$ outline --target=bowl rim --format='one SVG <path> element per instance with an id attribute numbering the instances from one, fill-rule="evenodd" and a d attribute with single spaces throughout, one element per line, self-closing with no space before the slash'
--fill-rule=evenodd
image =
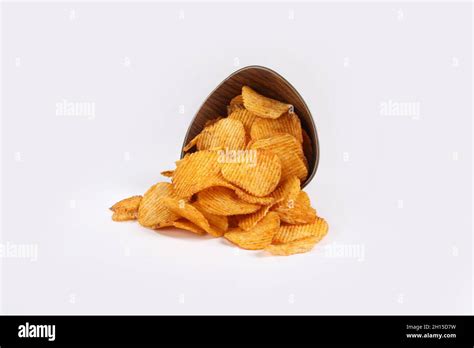
<path id="1" fill-rule="evenodd" d="M 184 138 L 183 145 L 182 145 L 180 158 L 182 159 L 185 155 L 184 148 L 187 144 L 188 138 L 191 131 L 191 126 L 196 119 L 199 113 L 209 98 L 229 79 L 243 71 L 252 69 L 261 70 L 274 74 L 284 82 L 302 102 L 309 116 L 309 122 L 314 131 L 314 144 L 315 156 L 313 169 L 301 186 L 303 188 L 309 184 L 315 175 L 319 164 L 320 156 L 319 138 L 313 116 L 306 102 L 302 96 L 290 82 L 277 72 L 267 67 L 259 65 L 251 65 L 240 68 L 229 75 L 210 92 L 204 100 L 204 101 L 197 110 L 189 124 L 187 131 Z"/>

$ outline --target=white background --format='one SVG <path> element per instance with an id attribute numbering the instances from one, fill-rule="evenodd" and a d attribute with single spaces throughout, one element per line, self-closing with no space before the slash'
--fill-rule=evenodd
<path id="1" fill-rule="evenodd" d="M 472 313 L 472 120 L 472 13 L 471 4 L 427 3 L 297 3 L 224 4 L 210 3 L 180 4 L 160 3 L 2 3 L 2 243 L 37 245 L 38 259 L 3 257 L 1 272 L 1 311 L 8 314 L 28 313 L 245 314 L 425 314 Z M 321 155 L 319 170 L 307 190 L 318 213 L 329 221 L 330 232 L 312 253 L 285 258 L 266 256 L 259 252 L 238 250 L 222 239 L 201 238 L 184 232 L 147 230 L 134 223 L 113 223 L 108 207 L 124 197 L 145 192 L 154 183 L 163 179 L 158 172 L 174 167 L 189 122 L 209 92 L 234 70 L 254 63 L 272 68 L 289 80 L 304 97 L 314 115 L 320 139 Z M 56 104 L 64 99 L 73 102 L 90 102 L 95 104 L 95 117 L 56 115 Z M 397 103 L 410 102 L 420 106 L 419 115 L 382 115 L 380 106 L 391 100 Z M 341 249 L 344 253 L 335 257 L 330 252 Z M 349 254 L 356 247 L 362 254 Z"/>

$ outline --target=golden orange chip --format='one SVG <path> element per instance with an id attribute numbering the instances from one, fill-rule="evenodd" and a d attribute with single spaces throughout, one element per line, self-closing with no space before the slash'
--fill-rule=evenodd
<path id="1" fill-rule="evenodd" d="M 175 214 L 191 222 L 208 233 L 215 237 L 219 237 L 223 235 L 223 233 L 214 228 L 211 227 L 208 221 L 201 212 L 197 209 L 190 203 L 185 202 L 183 199 L 178 199 L 169 197 L 163 198 L 163 204 L 171 211 Z"/>
<path id="2" fill-rule="evenodd" d="M 313 158 L 313 153 L 312 143 L 311 139 L 308 134 L 304 129 L 302 129 L 303 145 L 303 151 L 306 159 L 309 160 L 312 158 Z"/>
<path id="3" fill-rule="evenodd" d="M 301 144 L 303 142 L 303 138 L 301 124 L 299 117 L 294 113 L 287 113 L 276 119 L 257 118 L 252 125 L 250 133 L 252 140 L 255 140 L 267 138 L 283 133 L 287 133 L 294 136 Z"/>
<path id="4" fill-rule="evenodd" d="M 175 193 L 171 184 L 162 182 L 152 186 L 144 195 L 140 203 L 138 211 L 138 221 L 142 226 L 152 228 L 158 228 L 167 226 L 171 226 L 174 221 L 178 219 L 178 216 L 165 207 L 163 203 L 163 199 L 169 197 L 174 197 Z"/>
<path id="5" fill-rule="evenodd" d="M 281 221 L 291 224 L 310 224 L 315 222 L 317 217 L 315 209 L 310 206 L 309 198 L 305 192 L 301 191 L 297 196 L 296 200 L 287 200 L 285 204 L 281 204 L 273 210 L 278 213 Z"/>
<path id="6" fill-rule="evenodd" d="M 281 134 L 268 138 L 256 140 L 250 145 L 250 149 L 262 149 L 271 151 L 280 158 L 282 166 L 282 179 L 285 179 L 295 174 L 301 181 L 305 180 L 308 174 L 308 169 L 305 163 L 304 155 L 302 150 L 302 146 L 295 137 L 289 134 Z"/>
<path id="7" fill-rule="evenodd" d="M 280 184 L 271 195 L 275 200 L 281 202 L 277 205 L 287 205 L 290 200 L 295 201 L 301 191 L 301 183 L 297 176 L 293 175 L 282 181 Z"/>
<path id="8" fill-rule="evenodd" d="M 253 161 L 233 163 L 224 163 L 222 166 L 221 173 L 226 180 L 243 189 L 249 193 L 258 197 L 268 196 L 277 186 L 280 181 L 281 175 L 281 163 L 279 157 L 272 153 L 261 150 L 254 150 L 256 154 Z"/>
<path id="9" fill-rule="evenodd" d="M 227 231 L 229 227 L 229 223 L 228 218 L 227 216 L 211 214 L 206 211 L 201 207 L 200 206 L 198 201 L 197 201 L 193 203 L 193 206 L 201 212 L 208 221 L 211 226 L 211 227 L 215 228 L 223 233 Z"/>
<path id="10" fill-rule="evenodd" d="M 306 237 L 308 238 L 301 239 L 287 243 L 283 244 L 275 245 L 270 245 L 265 248 L 265 250 L 273 255 L 280 256 L 287 256 L 300 253 L 304 253 L 310 251 L 318 241 L 319 241 L 317 237 Z"/>
<path id="11" fill-rule="evenodd" d="M 198 150 L 203 150 L 219 148 L 235 150 L 245 149 L 246 143 L 246 134 L 245 129 L 241 121 L 234 119 L 224 118 L 209 126 L 205 127 L 203 131 L 197 136 L 196 145 Z"/>
<path id="12" fill-rule="evenodd" d="M 114 212 L 120 213 L 121 212 L 125 212 L 135 214 L 138 212 L 138 209 L 143 196 L 137 195 L 122 200 L 114 204 L 110 209 Z"/>
<path id="13" fill-rule="evenodd" d="M 222 177 L 220 173 L 221 165 L 218 160 L 218 153 L 213 151 L 208 150 L 206 151 L 200 151 L 193 153 L 177 162 L 177 166 L 174 172 L 172 180 L 177 197 L 189 198 L 194 194 L 208 187 L 214 186 L 217 180 L 221 181 Z"/>
<path id="14" fill-rule="evenodd" d="M 241 121 L 247 134 L 250 135 L 252 125 L 256 119 L 261 119 L 254 114 L 249 111 L 245 109 L 238 109 L 234 111 L 227 117 L 230 119 L 235 119 Z"/>
<path id="15" fill-rule="evenodd" d="M 308 237 L 316 237 L 318 242 L 326 235 L 328 231 L 328 224 L 323 218 L 317 217 L 315 222 L 311 224 L 297 225 L 281 225 L 278 231 L 275 235 L 273 239 L 273 244 L 281 244 L 290 242 Z"/>
<path id="16" fill-rule="evenodd" d="M 137 212 L 133 212 L 121 210 L 113 213 L 112 218 L 113 221 L 122 222 L 120 221 L 125 221 L 136 220 L 137 218 Z"/>
<path id="17" fill-rule="evenodd" d="M 271 212 L 267 215 L 249 231 L 245 231 L 238 229 L 234 229 L 226 233 L 224 237 L 233 243 L 244 249 L 253 250 L 263 249 L 271 244 L 274 235 L 278 230 L 280 223 L 279 216 L 275 213 Z"/>
<path id="18" fill-rule="evenodd" d="M 163 176 L 172 178 L 174 173 L 174 170 L 168 170 L 166 171 L 162 171 L 161 174 Z"/>
<path id="19" fill-rule="evenodd" d="M 232 99 L 227 107 L 228 115 L 231 115 L 233 112 L 237 110 L 241 110 L 245 109 L 243 104 L 243 100 L 241 95 L 238 95 Z"/>
<path id="20" fill-rule="evenodd" d="M 219 117 L 212 119 L 210 119 L 206 121 L 204 126 L 207 127 L 212 125 L 221 120 L 224 117 L 219 116 Z"/>
<path id="21" fill-rule="evenodd" d="M 246 109 L 260 117 L 267 118 L 275 119 L 279 117 L 283 114 L 289 111 L 293 111 L 293 106 L 264 96 L 258 93 L 251 88 L 247 86 L 243 86 L 242 91 L 242 96 L 244 105 Z"/>
<path id="22" fill-rule="evenodd" d="M 175 226 L 177 228 L 185 230 L 198 234 L 206 234 L 206 231 L 205 231 L 201 228 L 193 223 L 189 221 L 184 219 L 181 219 L 174 222 L 173 221 L 173 226 Z"/>
<path id="23" fill-rule="evenodd" d="M 253 213 L 245 215 L 239 216 L 238 225 L 241 229 L 247 231 L 251 230 L 254 226 L 266 216 L 272 207 L 275 203 L 269 205 L 261 207 L 259 210 Z"/>
<path id="24" fill-rule="evenodd" d="M 200 208 L 208 213 L 216 215 L 235 215 L 248 214 L 257 211 L 260 207 L 259 205 L 245 202 L 239 199 L 235 192 L 228 188 L 219 186 L 211 187 L 199 192 L 197 195 L 197 201 Z"/>

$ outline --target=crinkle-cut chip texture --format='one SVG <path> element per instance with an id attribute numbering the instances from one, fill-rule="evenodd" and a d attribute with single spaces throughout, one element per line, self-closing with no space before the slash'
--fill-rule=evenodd
<path id="1" fill-rule="evenodd" d="M 163 204 L 170 210 L 175 214 L 191 222 L 197 226 L 213 236 L 218 237 L 222 236 L 224 234 L 218 231 L 210 226 L 208 221 L 201 212 L 197 209 L 190 203 L 185 202 L 183 199 L 179 199 L 167 197 L 163 199 Z"/>
<path id="2" fill-rule="evenodd" d="M 233 163 L 224 163 L 222 166 L 221 173 L 226 180 L 243 189 L 247 192 L 258 197 L 268 196 L 277 186 L 280 181 L 281 175 L 281 162 L 278 156 L 270 152 L 262 150 L 252 150 L 256 152 L 253 161 L 245 161 Z"/>
<path id="3" fill-rule="evenodd" d="M 310 251 L 318 241 L 318 237 L 307 237 L 307 238 L 296 240 L 288 243 L 276 245 L 270 245 L 265 248 L 265 252 L 266 251 L 273 255 L 280 256 L 287 256 L 300 253 L 305 253 Z"/>
<path id="4" fill-rule="evenodd" d="M 315 222 L 311 224 L 297 225 L 282 225 L 279 230 L 275 235 L 273 239 L 273 244 L 282 244 L 305 238 L 310 237 L 316 237 L 318 242 L 326 235 L 328 231 L 328 225 L 326 221 L 321 217 L 317 217 Z"/>
<path id="5" fill-rule="evenodd" d="M 204 128 L 204 129 L 197 137 L 196 145 L 198 150 L 216 149 L 218 148 L 235 150 L 244 149 L 246 145 L 246 134 L 245 129 L 241 121 L 235 119 L 225 118 L 213 124 Z"/>
<path id="6" fill-rule="evenodd" d="M 256 119 L 261 119 L 254 114 L 249 111 L 245 109 L 238 109 L 234 111 L 228 116 L 229 119 L 233 119 L 238 120 L 242 123 L 247 134 L 250 135 L 251 133 L 251 129 Z"/>
<path id="7" fill-rule="evenodd" d="M 114 204 L 110 209 L 115 213 L 117 219 L 119 219 L 121 216 L 124 220 L 115 220 L 118 221 L 125 221 L 126 217 L 134 217 L 126 220 L 131 220 L 135 219 L 137 214 L 140 203 L 143 196 L 137 195 L 122 200 Z"/>
<path id="8" fill-rule="evenodd" d="M 220 172 L 221 168 L 218 158 L 218 152 L 208 150 L 193 153 L 177 162 L 177 166 L 174 172 L 172 180 L 177 197 L 189 198 L 194 194 L 202 190 L 215 185 L 216 180 L 222 180 Z"/>
<path id="9" fill-rule="evenodd" d="M 239 229 L 231 230 L 224 235 L 225 238 L 242 248 L 250 250 L 258 250 L 269 246 L 272 241 L 273 237 L 279 228 L 280 222 L 278 215 L 272 212 L 268 214 L 249 231 L 244 231 Z"/>
<path id="10" fill-rule="evenodd" d="M 273 204 L 271 204 L 266 206 L 262 206 L 259 210 L 253 213 L 245 215 L 239 216 L 238 226 L 243 230 L 248 231 L 250 230 L 260 221 L 268 214 Z"/>
<path id="11" fill-rule="evenodd" d="M 299 117 L 294 113 L 287 113 L 276 119 L 270 119 L 260 118 L 256 119 L 251 128 L 250 134 L 252 140 L 257 140 L 267 138 L 283 133 L 287 133 L 294 136 L 301 144 L 303 142 L 303 138 L 301 124 Z"/>
<path id="12" fill-rule="evenodd" d="M 203 229 L 196 225 L 192 222 L 188 220 L 185 219 L 181 219 L 174 222 L 173 223 L 174 227 L 192 232 L 198 234 L 202 235 L 207 233 Z"/>
<path id="13" fill-rule="evenodd" d="M 245 108 L 243 104 L 243 100 L 242 95 L 235 96 L 237 97 L 232 98 L 227 108 L 228 115 L 231 115 L 234 111 L 239 110 L 244 110 Z"/>
<path id="14" fill-rule="evenodd" d="M 227 216 L 211 214 L 206 211 L 201 207 L 200 206 L 198 201 L 197 201 L 193 203 L 194 207 L 199 210 L 208 221 L 211 226 L 212 227 L 218 230 L 223 233 L 227 231 L 229 227 L 229 223 L 228 218 Z"/>
<path id="15" fill-rule="evenodd" d="M 278 206 L 275 210 L 278 214 L 281 221 L 291 224 L 308 224 L 312 223 L 316 221 L 316 210 L 311 207 L 310 203 L 309 198 L 305 192 L 301 191 L 297 196 L 296 200 L 289 200 L 284 204 Z"/>
<path id="16" fill-rule="evenodd" d="M 112 220 L 115 221 L 119 222 L 124 221 L 136 220 L 137 218 L 137 212 L 132 212 L 123 210 L 119 210 L 119 211 L 114 212 L 112 216 Z"/>
<path id="17" fill-rule="evenodd" d="M 305 163 L 302 147 L 296 138 L 289 134 L 280 134 L 269 138 L 261 139 L 252 142 L 250 149 L 262 149 L 271 151 L 280 158 L 282 166 L 282 179 L 285 179 L 295 174 L 301 181 L 305 180 L 308 174 L 308 169 Z"/>
<path id="18" fill-rule="evenodd" d="M 296 200 L 298 196 L 301 191 L 301 183 L 297 176 L 293 175 L 283 180 L 271 195 L 275 200 L 281 202 L 277 205 L 284 205 L 288 204 L 288 201 L 292 200 Z"/>
<path id="19" fill-rule="evenodd" d="M 161 182 L 149 188 L 147 192 L 144 195 L 140 203 L 138 211 L 138 221 L 143 227 L 156 228 L 171 226 L 174 221 L 178 219 L 178 216 L 169 210 L 163 203 L 163 199 L 170 197 L 174 197 L 175 193 L 172 184 Z"/>
<path id="20" fill-rule="evenodd" d="M 226 215 L 224 216 L 247 214 L 257 211 L 260 207 L 260 205 L 245 202 L 239 199 L 235 192 L 228 188 L 219 186 L 211 187 L 199 192 L 197 195 L 197 203 L 201 209 L 210 214 L 219 215 Z"/>
<path id="21" fill-rule="evenodd" d="M 277 100 L 266 97 L 260 94 L 251 88 L 247 86 L 243 86 L 242 91 L 242 96 L 244 105 L 246 109 L 260 117 L 264 118 L 268 118 L 275 119 L 279 117 L 285 113 L 293 110 L 293 106 L 290 104 L 283 103 Z"/>

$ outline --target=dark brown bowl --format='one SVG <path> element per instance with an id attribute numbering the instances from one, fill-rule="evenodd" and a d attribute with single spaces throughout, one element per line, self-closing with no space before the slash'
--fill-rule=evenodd
<path id="1" fill-rule="evenodd" d="M 206 121 L 227 115 L 227 106 L 232 98 L 240 94 L 243 85 L 247 85 L 263 95 L 278 100 L 288 103 L 293 105 L 296 113 L 300 118 L 302 127 L 307 133 L 311 140 L 313 157 L 307 158 L 309 167 L 308 177 L 304 183 L 302 183 L 302 187 L 306 186 L 313 178 L 317 170 L 319 159 L 319 143 L 316 128 L 310 111 L 300 94 L 297 91 L 289 82 L 276 72 L 268 68 L 260 66 L 247 66 L 233 73 L 217 86 L 215 90 L 211 92 L 196 114 L 191 122 L 184 140 L 183 147 L 198 134 L 203 130 Z M 181 152 L 181 159 L 184 155 L 183 149 Z"/>

